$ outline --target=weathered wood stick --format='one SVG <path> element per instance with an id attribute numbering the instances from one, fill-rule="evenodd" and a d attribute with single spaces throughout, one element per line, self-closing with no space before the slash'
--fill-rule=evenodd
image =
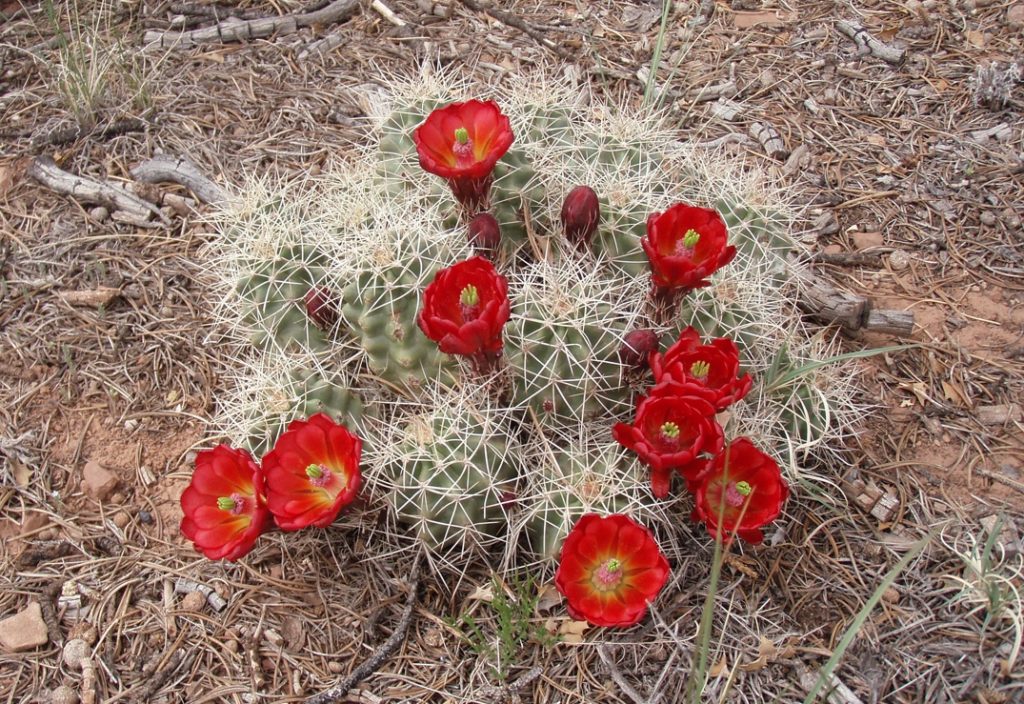
<path id="1" fill-rule="evenodd" d="M 905 50 L 897 48 L 876 38 L 857 22 L 850 20 L 840 20 L 837 24 L 837 29 L 842 33 L 854 41 L 858 49 L 858 53 L 862 55 L 872 55 L 888 63 L 895 65 L 902 64 L 907 56 Z"/>
<path id="2" fill-rule="evenodd" d="M 749 129 L 749 134 L 761 144 L 766 154 L 775 159 L 783 160 L 788 157 L 790 153 L 778 131 L 771 124 L 759 122 L 754 122 Z"/>
<path id="3" fill-rule="evenodd" d="M 842 291 L 826 283 L 816 280 L 806 284 L 802 289 L 798 305 L 812 317 L 826 323 L 838 323 L 847 330 L 857 330 L 863 327 L 871 307 L 871 302 L 866 298 Z"/>
<path id="4" fill-rule="evenodd" d="M 328 25 L 346 20 L 357 12 L 360 6 L 359 0 L 336 0 L 323 8 L 311 12 L 297 13 L 276 17 L 242 20 L 233 17 L 209 27 L 187 31 L 163 31 L 155 30 L 147 31 L 144 36 L 144 47 L 149 48 L 187 48 L 206 43 L 227 43 L 269 36 L 275 34 L 281 35 L 295 32 L 298 28 L 313 25 Z"/>
<path id="5" fill-rule="evenodd" d="M 130 193 L 125 189 L 112 184 L 76 175 L 59 168 L 50 156 L 41 156 L 35 158 L 27 171 L 28 175 L 56 192 L 65 194 L 87 202 L 100 203 L 123 211 L 135 220 L 144 221 L 155 215 L 165 224 L 170 224 L 170 220 L 155 206 Z"/>
<path id="6" fill-rule="evenodd" d="M 226 191 L 202 174 L 192 161 L 184 156 L 176 156 L 164 154 L 156 156 L 132 169 L 131 173 L 134 178 L 145 183 L 153 183 L 168 181 L 185 186 L 202 202 L 208 204 L 222 203 L 230 199 Z"/>
<path id="7" fill-rule="evenodd" d="M 896 335 L 909 335 L 913 333 L 914 325 L 914 316 L 912 311 L 886 310 L 879 310 L 875 309 L 869 311 L 866 319 L 863 324 L 863 329 L 875 332 Z"/>

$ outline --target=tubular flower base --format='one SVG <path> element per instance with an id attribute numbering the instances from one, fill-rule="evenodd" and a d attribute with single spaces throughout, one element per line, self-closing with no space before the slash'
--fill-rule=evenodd
<path id="1" fill-rule="evenodd" d="M 492 263 L 479 255 L 440 271 L 426 288 L 423 295 L 423 305 L 417 320 L 420 328 L 426 336 L 437 343 L 442 352 L 470 357 L 478 369 L 485 370 L 492 367 L 503 347 L 502 330 L 510 315 L 507 280 L 497 273 Z"/>
<path id="2" fill-rule="evenodd" d="M 473 214 L 487 207 L 493 177 L 492 172 L 496 163 L 508 150 L 514 139 L 509 120 L 493 101 L 470 100 L 462 103 L 454 103 L 433 111 L 413 133 L 420 165 L 424 170 L 447 180 L 457 200 Z"/>
<path id="3" fill-rule="evenodd" d="M 694 490 L 695 508 L 692 517 L 695 522 L 704 522 L 709 533 L 714 536 L 721 531 L 723 540 L 728 543 L 734 534 L 752 544 L 759 544 L 763 539 L 762 528 L 779 516 L 789 493 L 788 487 L 775 460 L 762 452 L 748 439 L 740 437 L 736 439 L 710 463 L 709 470 Z"/>
<path id="4" fill-rule="evenodd" d="M 263 472 L 248 452 L 222 444 L 210 450 L 203 450 L 197 454 L 195 470 L 190 483 L 183 493 L 180 500 L 184 515 L 180 527 L 184 536 L 194 543 L 196 549 L 210 559 L 236 560 L 248 552 L 268 523 L 269 515 L 266 503 Z"/>
<path id="5" fill-rule="evenodd" d="M 306 420 L 294 420 L 277 440 L 273 448 L 263 459 L 267 488 L 267 504 L 279 527 L 288 532 L 311 526 L 324 528 L 334 521 L 341 509 L 353 502 L 361 483 L 360 460 L 362 441 L 343 426 L 336 423 L 325 414 L 319 412 Z"/>
<path id="6" fill-rule="evenodd" d="M 721 450 L 724 442 L 722 429 L 714 419 L 714 405 L 698 395 L 686 395 L 692 392 L 684 387 L 680 389 L 655 387 L 650 395 L 640 401 L 633 424 L 617 423 L 613 428 L 613 438 L 626 448 L 634 451 L 651 469 L 652 492 L 656 498 L 665 498 L 669 493 L 672 470 L 678 471 L 690 485 L 697 481 L 706 469 L 707 462 L 700 456 L 705 453 L 714 454 Z"/>
<path id="7" fill-rule="evenodd" d="M 706 345 L 702 345 L 700 335 L 693 327 L 688 327 L 681 334 L 678 340 L 663 354 L 655 352 L 650 355 L 650 363 L 656 385 L 669 380 L 677 383 L 694 385 L 707 391 L 709 399 L 719 412 L 746 395 L 752 387 L 752 380 L 749 374 L 739 375 L 739 350 L 734 341 L 724 338 L 716 338 Z"/>
<path id="8" fill-rule="evenodd" d="M 736 247 L 727 245 L 727 232 L 725 222 L 717 211 L 678 203 L 662 213 L 653 213 L 648 217 L 646 237 L 641 238 L 641 244 L 649 260 L 656 299 L 675 298 L 675 292 L 709 286 L 708 277 L 731 261 L 736 255 Z"/>
<path id="9" fill-rule="evenodd" d="M 650 531 L 625 515 L 615 514 L 602 518 L 595 514 L 586 514 L 578 521 L 564 541 L 559 565 L 555 577 L 556 588 L 567 599 L 569 615 L 576 619 L 585 620 L 595 626 L 614 627 L 629 627 L 639 622 L 646 613 L 649 602 L 655 599 L 667 581 L 669 570 L 668 563 Z"/>

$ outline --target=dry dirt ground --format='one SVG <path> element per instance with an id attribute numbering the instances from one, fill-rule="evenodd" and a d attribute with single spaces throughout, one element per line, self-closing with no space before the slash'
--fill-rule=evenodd
<path id="1" fill-rule="evenodd" d="M 349 19 L 252 39 L 142 52 L 147 32 L 212 25 L 218 17 L 277 17 L 303 8 L 292 0 L 197 3 L 80 0 L 72 5 L 0 0 L 0 619 L 39 602 L 48 627 L 47 644 L 19 653 L 0 652 L 0 701 L 47 702 L 59 684 L 80 692 L 84 674 L 62 661 L 60 642 L 78 636 L 88 641 L 98 702 L 298 701 L 328 687 L 365 660 L 393 631 L 405 600 L 408 563 L 385 559 L 352 515 L 320 535 L 272 537 L 234 566 L 203 561 L 179 536 L 177 498 L 190 473 L 191 452 L 216 440 L 206 430 L 227 360 L 224 351 L 210 345 L 210 302 L 197 275 L 207 231 L 195 213 L 170 210 L 169 224 L 147 227 L 116 221 L 90 203 L 51 192 L 25 173 L 35 157 L 50 156 L 67 171 L 117 183 L 132 182 L 131 168 L 158 153 L 186 154 L 224 187 L 257 173 L 305 174 L 337 163 L 365 129 L 356 88 L 429 60 L 461 69 L 487 83 L 524 71 L 572 72 L 602 95 L 641 97 L 658 34 L 661 3 L 510 0 L 496 19 L 474 2 L 386 0 L 390 13 L 365 1 Z M 736 157 L 767 168 L 798 192 L 816 241 L 817 271 L 845 290 L 872 296 L 879 307 L 914 311 L 913 348 L 865 361 L 863 398 L 879 408 L 848 450 L 861 483 L 843 481 L 835 468 L 829 496 L 796 496 L 787 509 L 785 539 L 775 546 L 741 550 L 727 561 L 716 603 L 707 701 L 803 701 L 809 673 L 817 673 L 885 573 L 929 529 L 940 527 L 935 539 L 885 593 L 843 658 L 832 702 L 1024 702 L 1018 527 L 1024 528 L 1024 446 L 1019 402 L 1024 388 L 1024 146 L 1019 59 L 1024 41 L 1024 4 L 1003 0 L 881 1 L 722 0 L 673 4 L 657 82 L 685 138 L 725 141 Z M 495 628 L 494 610 L 470 595 L 489 575 L 473 570 L 458 588 L 422 579 L 409 632 L 394 656 L 347 697 L 352 702 L 674 702 L 686 684 L 711 562 L 707 537 L 696 533 L 679 554 L 657 617 L 626 633 L 591 631 L 554 646 L 525 642 L 514 651 L 509 682 L 538 667 L 539 675 L 518 691 L 495 689 L 486 657 L 473 652 L 443 618 L 473 610 L 489 635 Z M 902 63 L 888 61 L 840 32 L 840 20 L 859 21 L 877 41 L 906 53 Z M 748 133 L 755 121 L 775 126 L 792 157 L 771 157 Z M 222 611 L 173 589 L 181 576 L 212 586 L 228 603 Z M 90 461 L 103 464 L 119 481 L 103 502 L 82 475 Z M 901 342 L 896 337 L 846 333 L 848 350 Z M 566 622 L 562 605 L 545 598 L 536 617 L 558 627 Z M 166 184 L 139 190 L 147 198 L 189 194 Z M 987 557 L 981 554 L 998 516 L 1004 517 Z M 313 41 L 332 38 L 326 52 L 305 53 Z M 699 92 L 725 84 L 722 101 Z"/>

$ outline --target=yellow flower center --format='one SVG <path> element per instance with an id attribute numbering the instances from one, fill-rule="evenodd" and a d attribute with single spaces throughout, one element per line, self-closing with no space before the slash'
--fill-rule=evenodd
<path id="1" fill-rule="evenodd" d="M 218 509 L 236 515 L 240 514 L 244 510 L 245 502 L 245 498 L 236 492 L 230 496 L 226 496 L 218 497 L 217 502 Z"/>
<path id="2" fill-rule="evenodd" d="M 461 292 L 460 297 L 460 303 L 465 306 L 476 306 L 479 302 L 479 296 L 477 288 L 471 284 L 465 287 Z"/>
<path id="3" fill-rule="evenodd" d="M 454 135 L 456 140 L 459 144 L 467 144 L 469 140 L 468 130 L 463 127 L 459 127 L 454 131 Z"/>
<path id="4" fill-rule="evenodd" d="M 305 472 L 312 485 L 318 487 L 323 487 L 332 479 L 332 473 L 328 468 L 321 464 L 311 464 L 306 467 Z"/>
<path id="5" fill-rule="evenodd" d="M 661 426 L 661 432 L 663 436 L 669 439 L 675 439 L 679 437 L 680 431 L 679 427 L 675 422 L 668 421 Z"/>
<path id="6" fill-rule="evenodd" d="M 682 240 L 684 246 L 688 248 L 694 248 L 700 239 L 700 234 L 696 231 L 692 229 L 688 229 Z"/>
<path id="7" fill-rule="evenodd" d="M 740 494 L 744 496 L 748 496 L 752 492 L 752 488 L 749 483 L 745 481 L 741 481 L 736 484 L 736 489 Z"/>
<path id="8" fill-rule="evenodd" d="M 706 361 L 701 360 L 693 363 L 690 369 L 690 373 L 694 378 L 702 380 L 706 378 L 710 371 L 710 364 Z"/>
<path id="9" fill-rule="evenodd" d="M 610 558 L 597 569 L 594 574 L 594 581 L 597 587 L 606 589 L 615 587 L 623 580 L 622 568 L 622 564 L 620 560 L 616 558 Z"/>

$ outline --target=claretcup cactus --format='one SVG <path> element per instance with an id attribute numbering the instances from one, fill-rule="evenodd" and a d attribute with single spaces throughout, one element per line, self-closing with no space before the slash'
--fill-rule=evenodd
<path id="1" fill-rule="evenodd" d="M 576 520 L 587 511 L 628 513 L 659 532 L 679 530 L 650 492 L 650 472 L 611 437 L 612 425 L 632 422 L 647 357 L 660 339 L 662 353 L 691 324 L 705 338 L 728 337 L 738 344 L 741 368 L 755 379 L 749 395 L 729 408 L 725 439 L 747 434 L 792 471 L 799 457 L 827 446 L 859 411 L 850 400 L 849 373 L 813 363 L 827 356 L 828 346 L 807 333 L 795 317 L 788 253 L 799 246 L 788 233 L 785 201 L 754 175 L 742 173 L 723 158 L 684 144 L 660 116 L 590 103 L 585 90 L 541 79 L 519 82 L 493 95 L 515 139 L 487 174 L 472 172 L 473 192 L 449 188 L 458 175 L 422 171 L 413 134 L 435 107 L 470 101 L 477 91 L 441 73 L 398 84 L 377 105 L 375 128 L 361 154 L 340 172 L 288 188 L 256 187 L 222 218 L 211 271 L 223 279 L 227 293 L 220 317 L 237 340 L 257 343 L 236 390 L 221 402 L 221 424 L 233 439 L 266 448 L 287 421 L 322 409 L 339 422 L 358 427 L 365 444 L 364 494 L 393 515 L 394 535 L 406 530 L 430 547 L 441 565 L 465 554 L 501 555 L 503 560 L 550 560 Z M 441 351 L 418 324 L 426 289 L 439 272 L 471 258 L 475 248 L 488 250 L 507 285 L 510 316 L 501 331 L 502 348 L 487 365 L 473 365 Z M 642 243 L 651 213 L 665 213 L 681 201 L 716 210 L 727 228 L 731 262 L 690 282 L 709 285 L 689 292 L 664 320 L 650 320 L 651 265 Z M 337 297 L 338 321 L 320 318 L 317 305 L 325 290 Z M 443 150 L 474 142 L 440 132 L 428 135 Z M 486 228 L 473 219 L 474 209 L 489 206 Z M 460 290 L 460 304 L 472 309 L 474 292 Z M 684 230 L 680 247 L 697 252 L 701 240 L 687 244 Z M 571 208 L 565 199 L 583 185 Z"/>

